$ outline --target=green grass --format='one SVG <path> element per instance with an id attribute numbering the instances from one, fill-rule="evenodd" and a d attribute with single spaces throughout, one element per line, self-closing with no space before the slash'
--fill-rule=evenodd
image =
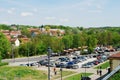
<path id="1" fill-rule="evenodd" d="M 79 73 L 79 74 L 74 75 L 64 79 L 65 80 L 81 80 L 81 75 L 83 76 L 87 75 L 85 76 L 89 76 L 93 74 L 91 73 L 85 73 L 87 74 L 83 73 Z"/>
<path id="2" fill-rule="evenodd" d="M 109 61 L 107 61 L 105 62 L 104 63 L 99 65 L 96 67 L 95 68 L 95 69 L 99 69 L 101 65 L 101 69 L 105 69 L 109 67 L 110 66 Z"/>
<path id="3" fill-rule="evenodd" d="M 119 71 L 116 73 L 107 80 L 119 80 L 120 78 L 120 71 Z"/>
<path id="4" fill-rule="evenodd" d="M 62 71 L 62 77 L 76 73 L 77 72 L 69 71 Z M 61 77 L 61 72 L 59 71 L 57 71 L 57 75 L 54 76 L 53 79 L 56 79 Z"/>
<path id="5" fill-rule="evenodd" d="M 77 72 L 69 71 L 63 71 L 62 75 L 63 73 L 63 77 L 69 75 L 76 73 Z"/>
<path id="6" fill-rule="evenodd" d="M 32 68 L 26 67 L 14 67 L 2 66 L 4 67 L 0 67 L 0 80 L 47 80 L 47 74 L 45 72 L 41 71 L 33 70 Z"/>

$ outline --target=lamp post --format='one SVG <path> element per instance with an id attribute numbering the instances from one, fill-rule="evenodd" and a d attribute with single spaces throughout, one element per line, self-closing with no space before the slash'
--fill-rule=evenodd
<path id="1" fill-rule="evenodd" d="M 50 65 L 49 67 L 50 63 L 50 59 L 51 49 L 52 48 L 48 47 L 48 80 L 50 80 Z"/>
<path id="2" fill-rule="evenodd" d="M 28 51 L 28 66 L 30 66 L 29 63 L 29 48 L 28 44 L 30 43 L 27 43 Z"/>
<path id="3" fill-rule="evenodd" d="M 85 78 L 86 76 L 86 66 L 85 68 Z"/>
<path id="4" fill-rule="evenodd" d="M 62 66 L 60 67 L 61 75 L 61 80 L 62 80 Z"/>
<path id="5" fill-rule="evenodd" d="M 13 62 L 15 62 L 15 58 L 13 50 L 14 50 L 14 44 L 11 43 L 11 44 L 12 56 Z"/>

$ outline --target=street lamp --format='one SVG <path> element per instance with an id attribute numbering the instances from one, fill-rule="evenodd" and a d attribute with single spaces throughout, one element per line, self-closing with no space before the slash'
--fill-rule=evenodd
<path id="1" fill-rule="evenodd" d="M 48 80 L 50 80 L 50 65 L 49 67 L 50 63 L 50 56 L 51 52 L 52 52 L 50 47 L 48 47 Z"/>
<path id="2" fill-rule="evenodd" d="M 15 58 L 13 50 L 14 50 L 14 44 L 11 43 L 11 44 L 12 56 L 13 62 L 15 62 Z"/>
<path id="3" fill-rule="evenodd" d="M 85 78 L 86 76 L 86 66 L 85 68 Z"/>
<path id="4" fill-rule="evenodd" d="M 62 66 L 60 67 L 61 75 L 61 80 L 62 80 Z"/>
<path id="5" fill-rule="evenodd" d="M 28 51 L 28 66 L 30 66 L 29 63 L 29 48 L 28 44 L 30 43 L 27 43 Z"/>

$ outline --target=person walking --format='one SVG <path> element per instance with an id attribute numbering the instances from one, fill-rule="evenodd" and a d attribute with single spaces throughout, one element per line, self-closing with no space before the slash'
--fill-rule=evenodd
<path id="1" fill-rule="evenodd" d="M 99 71 L 100 75 L 101 77 L 102 75 L 102 70 Z"/>
<path id="2" fill-rule="evenodd" d="M 110 72 L 110 68 L 108 68 L 108 75 Z"/>
<path id="3" fill-rule="evenodd" d="M 56 75 L 57 74 L 56 67 L 54 67 L 54 74 Z"/>
<path id="4" fill-rule="evenodd" d="M 99 70 L 97 68 L 97 76 L 99 74 Z"/>

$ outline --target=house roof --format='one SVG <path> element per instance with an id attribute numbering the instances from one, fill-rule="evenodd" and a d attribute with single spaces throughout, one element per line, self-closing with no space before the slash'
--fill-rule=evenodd
<path id="1" fill-rule="evenodd" d="M 11 39 L 11 42 L 15 42 L 17 39 L 18 38 L 15 38 Z"/>
<path id="2" fill-rule="evenodd" d="M 21 35 L 21 31 L 12 31 L 11 30 L 10 35 Z"/>
<path id="3" fill-rule="evenodd" d="M 115 54 L 114 54 L 109 57 L 109 59 L 119 59 L 120 61 L 120 52 L 119 52 Z"/>
<path id="4" fill-rule="evenodd" d="M 39 32 L 39 28 L 29 28 L 29 31 L 32 32 Z"/>

